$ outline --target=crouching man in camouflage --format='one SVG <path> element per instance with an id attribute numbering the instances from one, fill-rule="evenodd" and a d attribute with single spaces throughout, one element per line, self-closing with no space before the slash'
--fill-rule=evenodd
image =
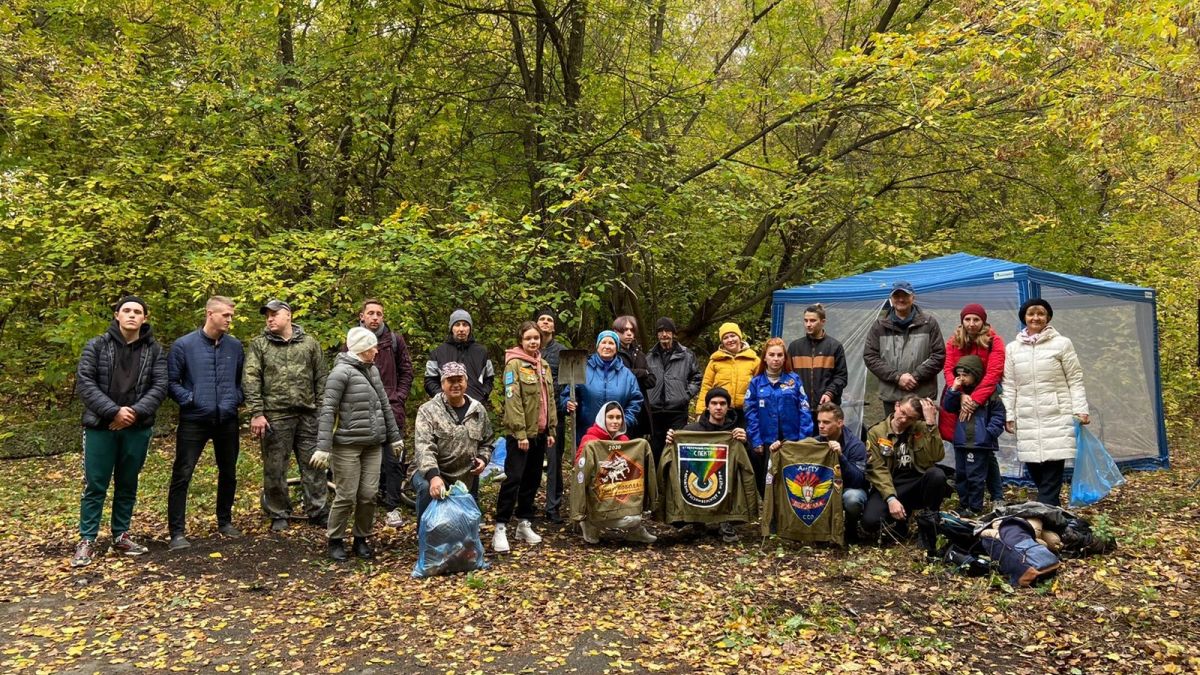
<path id="1" fill-rule="evenodd" d="M 415 427 L 416 464 L 412 479 L 417 498 L 417 513 L 418 521 L 432 500 L 447 497 L 450 485 L 458 481 L 463 481 L 478 504 L 478 477 L 489 462 L 493 429 L 489 417 L 483 404 L 467 395 L 467 369 L 459 362 L 447 362 L 440 366 L 441 391 L 418 409 Z"/>

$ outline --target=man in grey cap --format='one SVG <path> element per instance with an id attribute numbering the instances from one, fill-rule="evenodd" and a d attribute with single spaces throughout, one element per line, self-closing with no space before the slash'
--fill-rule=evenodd
<path id="1" fill-rule="evenodd" d="M 309 465 L 317 443 L 317 412 L 328 371 L 319 343 L 293 322 L 290 304 L 274 298 L 260 308 L 266 324 L 262 333 L 251 341 L 245 360 L 243 389 L 251 420 L 251 433 L 261 440 L 263 468 L 263 488 L 261 504 L 274 532 L 288 529 L 291 506 L 287 485 L 290 456 L 296 455 L 305 494 L 305 511 L 311 523 L 325 528 L 328 514 L 326 472 Z"/>
<path id="2" fill-rule="evenodd" d="M 864 361 L 867 369 L 879 379 L 879 395 L 883 403 L 883 418 L 892 415 L 897 401 L 910 395 L 931 400 L 937 393 L 937 375 L 941 373 L 945 358 L 945 345 L 939 325 L 934 317 L 922 311 L 915 303 L 915 291 L 909 281 L 898 281 L 893 284 L 891 295 L 880 316 L 868 333 L 864 350 Z"/>
<path id="3" fill-rule="evenodd" d="M 474 340 L 472 317 L 465 309 L 455 309 L 450 316 L 449 323 L 450 333 L 447 339 L 430 353 L 425 369 L 424 378 L 424 388 L 430 397 L 436 396 L 441 390 L 442 367 L 448 363 L 453 362 L 463 365 L 466 370 L 468 395 L 486 407 L 489 403 L 490 395 L 494 386 L 495 370 L 484 346 Z"/>

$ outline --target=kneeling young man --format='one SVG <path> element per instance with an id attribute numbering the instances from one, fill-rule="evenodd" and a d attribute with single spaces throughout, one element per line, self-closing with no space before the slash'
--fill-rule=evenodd
<path id="1" fill-rule="evenodd" d="M 865 444 L 854 434 L 845 432 L 844 414 L 839 405 L 827 401 L 819 406 L 816 413 L 818 434 L 818 440 L 826 441 L 838 455 L 843 486 L 842 499 L 847 540 L 857 539 L 857 526 L 861 518 L 867 499 L 869 485 L 866 476 L 867 455 Z"/>
<path id="2" fill-rule="evenodd" d="M 868 431 L 867 446 L 868 453 L 867 476 L 873 490 L 867 502 L 862 518 L 863 528 L 877 534 L 886 516 L 893 522 L 905 522 L 911 512 L 919 509 L 937 511 L 949 492 L 945 474 L 937 464 L 945 455 L 943 443 L 937 431 L 937 408 L 931 400 L 909 395 L 897 402 L 893 413 Z"/>

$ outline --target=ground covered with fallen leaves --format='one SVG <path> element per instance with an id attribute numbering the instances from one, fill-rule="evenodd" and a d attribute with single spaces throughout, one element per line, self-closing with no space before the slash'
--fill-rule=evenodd
<path id="1" fill-rule="evenodd" d="M 0 462 L 4 483 L 0 503 L 0 672 L 359 672 L 869 672 L 1167 673 L 1200 671 L 1200 504 L 1196 497 L 1200 463 L 1191 445 L 1176 441 L 1170 471 L 1133 473 L 1111 498 L 1081 513 L 1118 536 L 1119 550 L 1105 557 L 1069 561 L 1054 584 L 1035 590 L 1012 590 L 999 578 L 965 579 L 929 562 L 911 545 L 820 549 L 761 539 L 750 526 L 736 545 L 658 526 L 659 542 L 648 547 L 609 542 L 590 548 L 565 527 L 536 523 L 546 542 L 534 548 L 514 542 L 512 555 L 489 556 L 490 570 L 422 581 L 409 578 L 418 553 L 414 518 L 397 531 L 377 524 L 377 560 L 336 565 L 324 560 L 324 531 L 304 525 L 273 535 L 257 509 L 260 467 L 255 444 L 244 440 L 235 522 L 247 535 L 233 541 L 214 534 L 215 469 L 209 452 L 197 472 L 189 503 L 190 551 L 166 551 L 165 503 L 173 450 L 171 439 L 157 439 L 143 474 L 133 532 L 152 550 L 138 559 L 108 553 L 79 571 L 67 564 L 77 533 L 80 454 Z M 494 507 L 496 486 L 484 489 L 485 511 Z"/>

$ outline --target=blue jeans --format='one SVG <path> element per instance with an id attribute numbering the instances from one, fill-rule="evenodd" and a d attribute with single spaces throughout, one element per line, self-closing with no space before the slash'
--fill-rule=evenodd
<path id="1" fill-rule="evenodd" d="M 844 513 L 848 521 L 852 519 L 855 523 L 861 516 L 868 497 L 866 490 L 850 488 L 843 491 L 842 500 Z"/>
<path id="2" fill-rule="evenodd" d="M 416 494 L 416 509 L 418 524 L 418 529 L 422 515 L 433 499 L 429 493 L 429 482 L 420 472 L 414 472 L 412 479 L 412 484 Z M 468 481 L 469 491 L 478 507 L 479 503 L 478 488 L 478 476 L 470 475 Z M 442 476 L 448 490 L 454 481 L 447 480 L 445 476 Z"/>

